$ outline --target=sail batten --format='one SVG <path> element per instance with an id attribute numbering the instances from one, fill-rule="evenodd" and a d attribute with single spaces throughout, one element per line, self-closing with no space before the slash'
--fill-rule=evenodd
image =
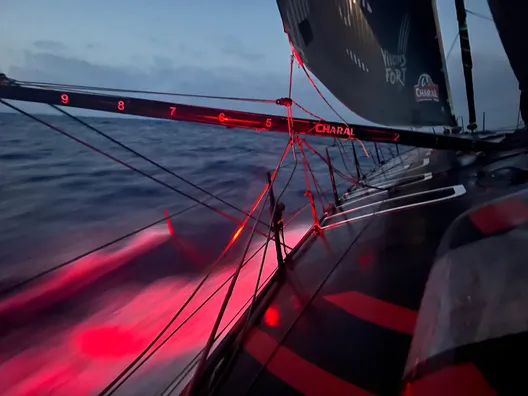
<path id="1" fill-rule="evenodd" d="M 437 29 L 431 1 L 415 0 L 277 0 L 282 19 L 291 42 L 305 65 L 341 102 L 358 115 L 370 121 L 385 125 L 416 126 L 456 125 L 452 113 Z"/>

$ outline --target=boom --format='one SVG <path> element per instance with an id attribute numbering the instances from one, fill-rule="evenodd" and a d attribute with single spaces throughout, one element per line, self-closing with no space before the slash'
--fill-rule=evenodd
<path id="1" fill-rule="evenodd" d="M 234 128 L 246 128 L 260 131 L 289 132 L 287 117 L 184 104 L 122 96 L 57 90 L 41 88 L 31 88 L 14 85 L 0 85 L 0 98 L 13 100 L 87 109 L 108 112 L 162 119 L 201 123 Z M 292 125 L 295 132 L 301 134 L 336 138 L 348 140 L 352 139 L 405 145 L 428 148 L 455 150 L 488 151 L 500 149 L 499 143 L 472 140 L 458 137 L 380 127 L 363 126 L 312 119 L 292 118 Z M 290 99 L 277 99 L 277 105 L 291 105 Z"/>

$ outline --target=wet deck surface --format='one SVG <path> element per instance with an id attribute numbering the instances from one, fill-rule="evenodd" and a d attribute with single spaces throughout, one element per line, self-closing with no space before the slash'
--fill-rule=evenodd
<path id="1" fill-rule="evenodd" d="M 260 395 L 282 394 L 339 395 L 396 395 L 402 390 L 402 379 L 425 287 L 443 236 L 450 225 L 460 214 L 477 205 L 504 194 L 504 189 L 488 189 L 476 186 L 472 180 L 474 169 L 451 172 L 454 155 L 417 149 L 408 154 L 402 162 L 385 165 L 390 170 L 373 175 L 368 179 L 369 186 L 380 187 L 403 183 L 401 187 L 391 191 L 367 188 L 351 192 L 342 198 L 342 204 L 337 213 L 322 223 L 323 233 L 310 239 L 296 256 L 287 272 L 286 279 L 259 324 L 251 330 L 229 376 L 219 392 L 225 395 L 243 394 Z M 508 188 L 508 192 L 514 192 L 520 188 Z"/>

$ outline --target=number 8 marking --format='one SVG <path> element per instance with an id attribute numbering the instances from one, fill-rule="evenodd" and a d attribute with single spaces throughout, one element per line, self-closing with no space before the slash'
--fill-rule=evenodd
<path id="1" fill-rule="evenodd" d="M 118 101 L 118 110 L 123 111 L 125 109 L 125 105 L 124 101 L 120 100 L 122 101 Z"/>

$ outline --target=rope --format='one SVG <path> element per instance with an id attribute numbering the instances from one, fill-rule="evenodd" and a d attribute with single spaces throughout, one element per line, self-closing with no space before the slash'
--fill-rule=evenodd
<path id="1" fill-rule="evenodd" d="M 493 18 L 476 12 L 470 11 L 472 10 L 465 9 L 466 13 L 477 17 L 483 19 L 494 22 L 493 21 Z"/>
<path id="2" fill-rule="evenodd" d="M 195 203 L 175 213 L 171 214 L 145 226 L 144 226 L 116 239 L 99 246 L 91 250 L 50 268 L 18 283 L 10 287 L 0 291 L 0 295 L 7 295 L 35 281 L 62 268 L 72 264 L 81 259 L 100 250 L 101 250 L 135 235 L 167 220 L 178 216 L 198 206 L 201 203 Z M 222 191 L 220 194 L 226 193 L 235 189 L 235 187 Z M 209 197 L 201 201 L 203 202 L 212 199 Z"/>
<path id="3" fill-rule="evenodd" d="M 265 370 L 286 338 L 292 331 L 294 327 L 313 301 L 328 280 L 333 274 L 352 247 L 367 229 L 370 224 L 372 224 L 372 220 L 369 220 L 358 233 L 352 242 L 342 254 L 314 292 L 310 297 L 299 313 L 298 315 L 281 338 L 281 339 L 277 344 L 272 352 L 261 367 L 259 371 L 250 384 L 245 393 L 247 395 L 252 394 L 251 391 L 260 376 Z"/>
<path id="4" fill-rule="evenodd" d="M 200 201 L 186 193 L 152 176 L 115 157 L 76 137 L 51 124 L 20 109 L 8 103 L 4 100 L 0 98 L 0 102 L 18 112 L 54 130 L 60 134 L 69 138 L 98 153 L 132 170 L 187 198 L 195 202 L 232 221 L 245 226 L 243 222 L 228 214 L 205 203 Z M 256 232 L 265 236 L 265 234 L 259 230 Z"/>
<path id="5" fill-rule="evenodd" d="M 178 387 L 186 376 L 192 369 L 192 367 L 196 364 L 199 357 L 201 353 L 203 353 L 205 347 L 200 350 L 192 360 L 183 368 L 179 375 L 174 378 L 164 389 L 160 394 L 163 395 L 167 395 L 171 394 L 174 389 Z M 250 297 L 247 301 L 224 327 L 220 333 L 215 339 L 215 343 L 220 337 L 235 320 L 245 308 L 251 301 L 253 297 Z M 278 270 L 274 270 L 264 281 L 261 286 L 259 290 L 262 289 L 276 272 Z M 222 288 L 225 285 L 230 278 L 229 278 L 222 284 Z M 265 244 L 259 248 L 259 252 L 263 247 L 264 249 Z"/>
<path id="6" fill-rule="evenodd" d="M 109 140 L 153 165 L 159 169 L 164 171 L 180 180 L 228 206 L 233 209 L 241 213 L 254 219 L 254 217 L 249 215 L 248 213 L 223 199 L 220 198 L 172 171 L 164 166 L 140 153 L 103 132 L 55 105 L 49 105 L 65 115 L 78 122 L 89 129 Z M 260 223 L 266 226 L 268 225 L 263 222 Z"/>
<path id="7" fill-rule="evenodd" d="M 191 380 L 188 390 L 188 394 L 191 394 L 202 372 L 214 342 L 215 337 L 228 304 L 241 271 L 243 264 L 256 230 L 256 224 L 255 222 L 248 241 L 246 244 L 241 260 L 235 271 L 232 279 L 212 329 L 197 366 L 195 374 Z M 265 259 L 272 226 L 272 222 L 270 222 L 267 235 L 267 241 L 261 263 L 261 268 L 259 272 L 259 279 Z M 267 197 L 268 197 L 274 183 L 277 174 L 284 160 L 284 155 L 275 170 L 274 175 L 267 190 Z M 295 171 L 296 167 L 295 166 L 291 173 L 290 177 L 283 190 L 283 193 L 288 186 Z M 272 211 L 272 219 L 276 209 L 276 205 L 282 195 L 282 193 L 276 201 L 275 206 Z M 262 205 L 257 218 L 261 217 L 265 206 L 266 205 Z M 293 146 L 289 141 L 286 150 L 291 146 L 294 151 Z"/>
<path id="8" fill-rule="evenodd" d="M 155 95 L 175 96 L 180 97 L 198 98 L 218 100 L 224 100 L 237 101 L 261 103 L 276 104 L 276 100 L 256 98 L 238 97 L 220 96 L 208 95 L 190 94 L 167 92 L 144 90 L 118 89 L 119 88 L 100 87 L 81 85 L 61 84 L 30 81 L 22 81 L 14 80 L 21 85 L 29 85 L 38 87 L 61 88 L 66 88 L 95 91 L 119 92 L 124 93 L 131 93 Z"/>
<path id="9" fill-rule="evenodd" d="M 109 394 L 112 394 L 121 386 L 163 346 L 200 310 L 233 278 L 233 274 L 225 280 L 220 286 L 216 288 L 214 292 L 212 293 L 183 321 L 161 342 L 147 355 L 130 371 L 129 371 Z M 244 267 L 264 248 L 265 244 L 263 244 L 260 248 L 255 251 L 244 263 Z"/>

